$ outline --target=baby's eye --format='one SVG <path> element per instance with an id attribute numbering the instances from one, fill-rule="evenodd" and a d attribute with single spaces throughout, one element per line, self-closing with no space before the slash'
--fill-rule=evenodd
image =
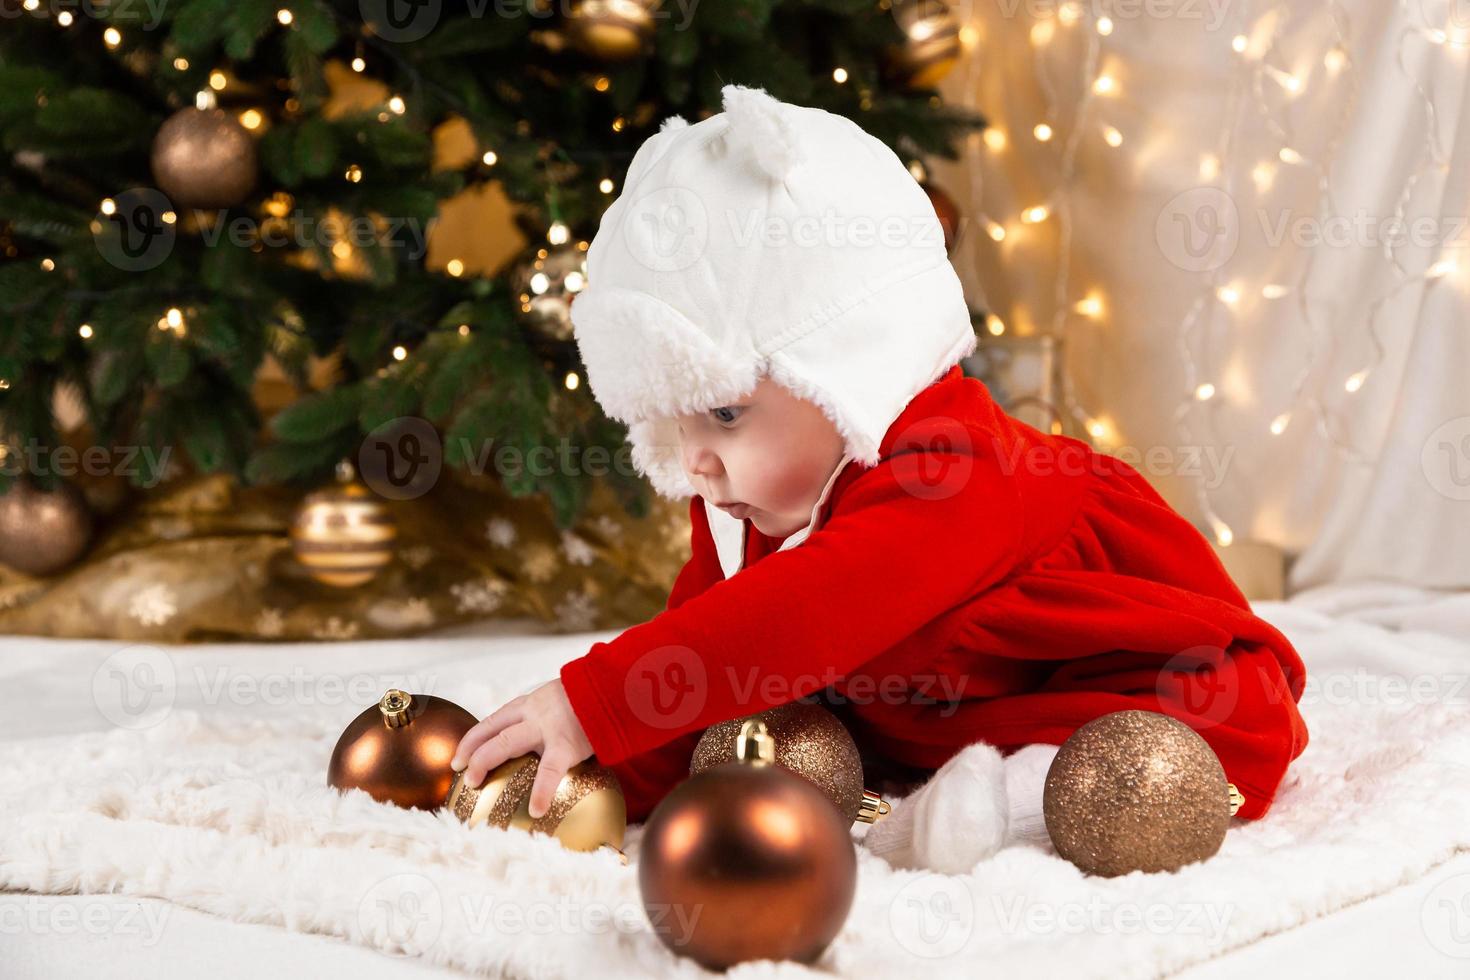
<path id="1" fill-rule="evenodd" d="M 723 406 L 710 410 L 710 414 L 719 422 L 726 425 L 733 423 L 739 415 L 732 414 L 728 416 L 723 413 L 739 413 L 743 408 L 736 406 Z"/>

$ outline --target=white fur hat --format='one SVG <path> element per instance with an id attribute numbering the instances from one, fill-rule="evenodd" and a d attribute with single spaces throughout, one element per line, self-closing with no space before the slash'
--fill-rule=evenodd
<path id="1" fill-rule="evenodd" d="M 675 415 L 719 408 L 744 396 L 766 375 L 821 408 L 844 438 L 848 457 L 875 466 L 882 437 L 913 396 L 974 350 L 976 341 L 959 279 L 948 261 L 941 226 L 927 196 L 894 152 L 849 119 L 820 109 L 779 102 L 761 89 L 725 85 L 722 111 L 693 125 L 674 115 L 635 152 L 622 193 L 606 210 L 587 254 L 587 285 L 571 305 L 571 320 L 592 391 L 606 413 L 628 425 L 634 465 L 666 498 L 687 498 L 695 493 L 680 463 Z"/>

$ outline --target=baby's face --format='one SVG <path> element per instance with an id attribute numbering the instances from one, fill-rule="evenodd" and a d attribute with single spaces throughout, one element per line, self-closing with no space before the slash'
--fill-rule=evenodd
<path id="1" fill-rule="evenodd" d="M 677 416 L 683 470 L 698 493 L 711 503 L 733 505 L 723 508 L 735 518 L 749 517 L 759 532 L 770 537 L 783 538 L 806 526 L 817 500 L 844 453 L 844 442 L 833 424 L 816 405 L 798 397 L 769 378 L 763 378 L 748 396 L 708 412 Z"/>

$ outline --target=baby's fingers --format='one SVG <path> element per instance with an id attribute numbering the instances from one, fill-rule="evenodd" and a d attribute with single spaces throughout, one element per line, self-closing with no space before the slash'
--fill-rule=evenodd
<path id="1" fill-rule="evenodd" d="M 534 726 L 521 722 L 501 731 L 483 743 L 471 755 L 465 773 L 466 784 L 471 787 L 479 788 L 490 771 L 504 762 L 540 748 L 542 739 L 540 734 Z"/>
<path id="2" fill-rule="evenodd" d="M 519 699 L 503 706 L 469 729 L 462 737 L 451 761 L 451 768 L 456 771 L 464 769 L 473 753 L 486 741 L 512 725 L 521 722 L 523 702 Z"/>
<path id="3" fill-rule="evenodd" d="M 529 815 L 534 819 L 540 818 L 547 812 L 560 782 L 567 772 L 568 766 L 560 760 L 560 753 L 548 752 L 539 762 L 529 801 Z"/>

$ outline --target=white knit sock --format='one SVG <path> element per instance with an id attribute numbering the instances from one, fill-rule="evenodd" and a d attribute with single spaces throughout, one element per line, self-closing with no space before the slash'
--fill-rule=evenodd
<path id="1" fill-rule="evenodd" d="M 978 742 L 961 749 L 915 792 L 894 804 L 892 812 L 871 827 L 863 840 L 866 847 L 897 868 L 921 868 L 948 874 L 965 873 L 1005 845 L 1016 844 L 1050 847 L 1042 813 L 1042 795 L 1045 777 L 1058 746 L 1031 744 L 1004 758 L 990 743 Z"/>

